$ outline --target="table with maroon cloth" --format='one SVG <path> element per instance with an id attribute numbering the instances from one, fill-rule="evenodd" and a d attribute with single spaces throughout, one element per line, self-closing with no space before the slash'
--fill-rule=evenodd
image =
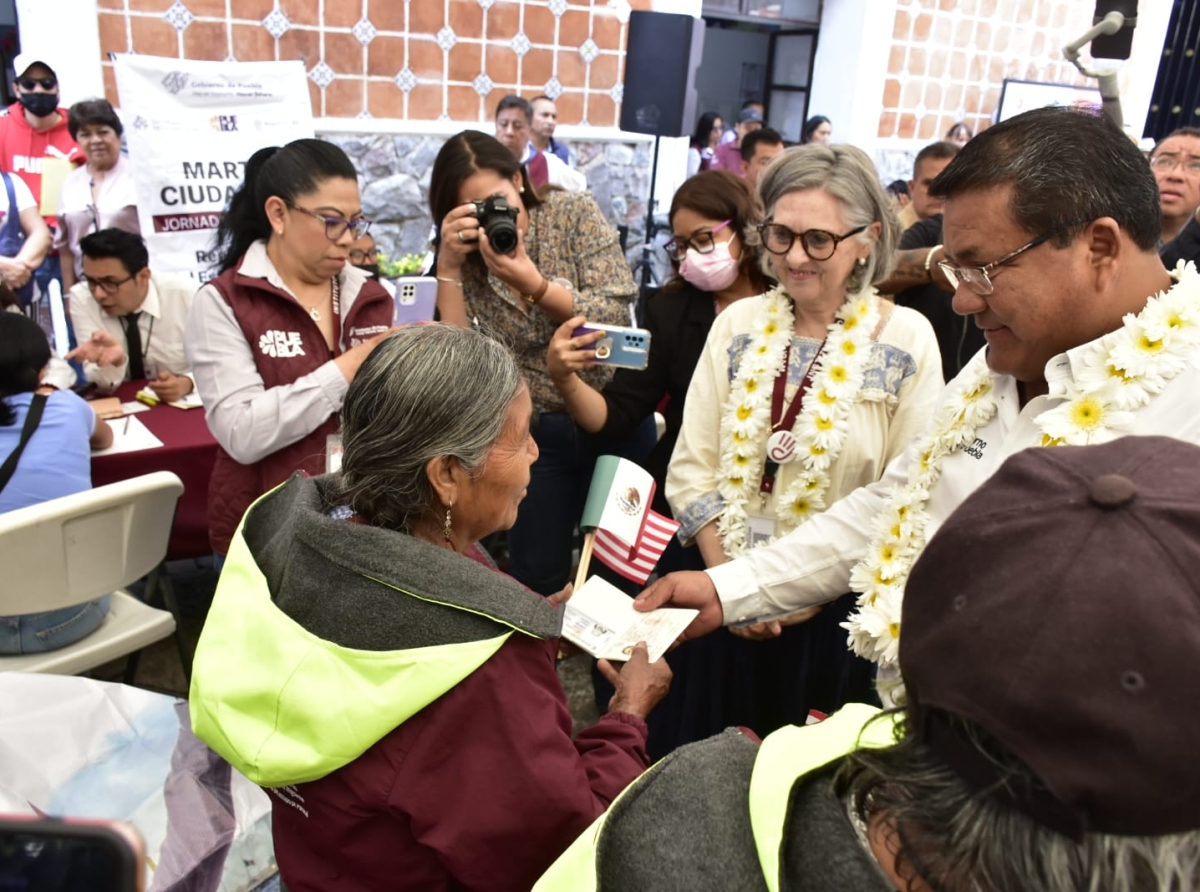
<path id="1" fill-rule="evenodd" d="M 92 457 L 91 465 L 93 486 L 100 486 L 158 471 L 174 472 L 184 485 L 168 547 L 168 560 L 200 557 L 213 554 L 208 537 L 207 490 L 218 447 L 207 427 L 204 408 L 182 410 L 163 403 L 134 416 L 165 445 L 159 448 Z M 136 381 L 122 384 L 114 394 L 123 402 L 131 401 L 146 382 Z M 109 424 L 121 424 L 119 419 Z"/>

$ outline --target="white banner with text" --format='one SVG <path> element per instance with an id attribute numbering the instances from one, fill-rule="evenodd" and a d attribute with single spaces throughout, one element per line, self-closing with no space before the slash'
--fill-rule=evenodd
<path id="1" fill-rule="evenodd" d="M 195 61 L 121 53 L 113 58 L 123 123 L 138 194 L 139 221 L 154 271 L 187 273 L 205 281 L 216 273 L 217 256 L 213 250 L 217 226 L 229 199 L 242 182 L 246 160 L 259 149 L 314 135 L 309 91 L 302 61 L 244 63 Z"/>

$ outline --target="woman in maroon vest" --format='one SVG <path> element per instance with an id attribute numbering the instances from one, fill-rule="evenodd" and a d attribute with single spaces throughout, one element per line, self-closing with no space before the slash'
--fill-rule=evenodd
<path id="1" fill-rule="evenodd" d="M 285 146 L 261 149 L 246 163 L 244 184 L 232 197 L 217 233 L 220 274 L 198 291 L 188 320 L 186 349 L 210 429 L 220 445 L 208 492 L 210 537 L 215 553 L 224 555 L 241 516 L 253 500 L 297 471 L 325 473 L 328 441 L 337 431 L 337 416 L 348 386 L 365 358 L 391 326 L 395 306 L 378 282 L 348 263 L 350 245 L 367 231 L 371 223 L 362 216 L 356 169 L 342 150 L 319 139 L 299 139 Z"/>

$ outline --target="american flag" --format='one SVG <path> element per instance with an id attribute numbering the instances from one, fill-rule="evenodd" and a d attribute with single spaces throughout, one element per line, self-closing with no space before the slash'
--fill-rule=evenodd
<path id="1" fill-rule="evenodd" d="M 670 540 L 679 527 L 679 523 L 648 509 L 640 537 L 631 554 L 629 548 L 615 536 L 601 528 L 596 528 L 593 553 L 595 557 L 617 573 L 641 584 L 645 583 L 653 571 Z"/>

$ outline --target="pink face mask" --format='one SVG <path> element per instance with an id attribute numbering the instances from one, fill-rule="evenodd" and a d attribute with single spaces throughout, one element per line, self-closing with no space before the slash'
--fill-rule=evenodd
<path id="1" fill-rule="evenodd" d="M 703 254 L 689 247 L 679 267 L 680 275 L 691 284 L 702 291 L 718 292 L 731 286 L 737 278 L 739 270 L 739 260 L 732 257 L 729 246 L 731 240 L 715 244 L 713 251 Z M 725 226 L 727 222 L 713 229 L 714 233 Z"/>

